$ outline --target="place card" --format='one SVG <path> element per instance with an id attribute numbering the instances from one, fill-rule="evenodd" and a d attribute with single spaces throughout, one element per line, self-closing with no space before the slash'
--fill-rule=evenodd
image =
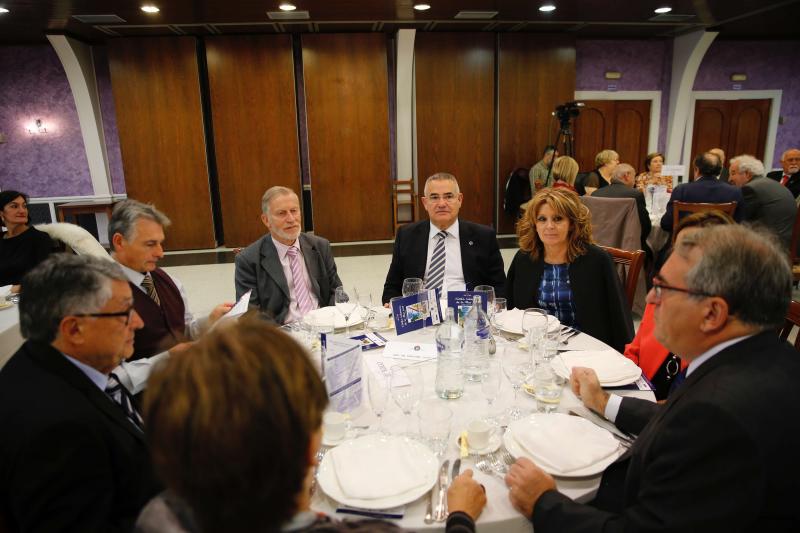
<path id="1" fill-rule="evenodd" d="M 441 311 L 437 289 L 432 289 L 403 297 L 393 297 L 390 301 L 397 336 L 413 331 L 421 329 L 427 326 L 437 325 L 441 323 Z"/>
<path id="2" fill-rule="evenodd" d="M 487 313 L 487 300 L 486 293 L 481 291 L 449 291 L 447 298 L 447 308 L 454 308 L 454 316 L 459 325 L 463 325 L 465 318 L 473 304 L 474 296 L 478 295 L 481 299 L 481 303 L 484 313 Z"/>
<path id="3" fill-rule="evenodd" d="M 431 360 L 437 358 L 436 343 L 421 343 L 394 341 L 387 341 L 384 349 L 383 356 L 387 358 L 415 361 Z"/>
<path id="4" fill-rule="evenodd" d="M 361 354 L 361 342 L 344 337 L 335 336 L 330 334 L 321 334 L 323 373 L 324 380 L 330 403 L 330 410 L 341 412 L 351 412 L 357 409 L 361 403 L 363 383 L 362 379 Z"/>

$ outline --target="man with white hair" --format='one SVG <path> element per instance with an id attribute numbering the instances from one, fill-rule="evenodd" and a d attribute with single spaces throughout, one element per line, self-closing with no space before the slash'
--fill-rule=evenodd
<path id="1" fill-rule="evenodd" d="M 781 159 L 782 171 L 775 171 L 767 173 L 767 177 L 777 181 L 782 185 L 788 188 L 795 199 L 800 193 L 800 149 L 796 148 L 790 148 L 783 153 Z"/>
<path id="2" fill-rule="evenodd" d="M 634 169 L 630 164 L 620 163 L 612 172 L 610 185 L 606 187 L 596 190 L 593 194 L 594 197 L 614 198 L 632 198 L 636 200 L 638 214 L 641 226 L 641 249 L 649 253 L 650 249 L 646 242 L 652 228 L 652 224 L 646 209 L 646 205 L 643 193 L 634 187 L 636 174 Z"/>
<path id="3" fill-rule="evenodd" d="M 737 187 L 741 188 L 744 201 L 742 220 L 761 224 L 777 234 L 784 246 L 788 249 L 790 242 L 796 215 L 797 206 L 790 190 L 774 180 L 766 178 L 764 166 L 761 161 L 750 155 L 740 155 L 732 159 L 730 165 L 730 182 Z"/>
<path id="4" fill-rule="evenodd" d="M 235 287 L 237 299 L 251 289 L 250 304 L 258 308 L 264 315 L 280 324 L 292 322 L 300 319 L 311 310 L 334 304 L 336 287 L 341 285 L 329 240 L 302 232 L 302 218 L 298 195 L 288 187 L 274 186 L 267 190 L 262 197 L 262 222 L 269 232 L 239 253 L 235 260 Z"/>

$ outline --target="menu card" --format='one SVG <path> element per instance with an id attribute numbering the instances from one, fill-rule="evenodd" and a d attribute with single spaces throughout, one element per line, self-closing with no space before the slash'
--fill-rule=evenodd
<path id="1" fill-rule="evenodd" d="M 362 350 L 370 350 L 382 347 L 386 344 L 387 340 L 383 336 L 376 332 L 367 332 L 367 333 L 350 337 L 353 340 L 359 341 L 361 344 Z"/>
<path id="2" fill-rule="evenodd" d="M 469 311 L 473 304 L 473 300 L 476 295 L 481 298 L 481 305 L 485 313 L 488 313 L 487 308 L 488 300 L 485 292 L 479 291 L 449 291 L 447 299 L 447 308 L 454 308 L 454 316 L 459 325 L 463 326 L 464 319 Z"/>
<path id="3" fill-rule="evenodd" d="M 390 300 L 396 332 L 399 335 L 441 323 L 441 312 L 437 289 L 430 289 L 419 293 L 403 297 L 395 297 Z"/>
<path id="4" fill-rule="evenodd" d="M 339 412 L 352 412 L 361 405 L 362 391 L 361 341 L 322 333 L 321 337 L 323 369 L 323 376 L 330 402 L 330 409 Z"/>
<path id="5" fill-rule="evenodd" d="M 236 319 L 248 311 L 250 298 L 252 290 L 245 293 L 228 312 L 223 315 L 212 325 L 212 329 L 218 325 L 232 319 Z"/>

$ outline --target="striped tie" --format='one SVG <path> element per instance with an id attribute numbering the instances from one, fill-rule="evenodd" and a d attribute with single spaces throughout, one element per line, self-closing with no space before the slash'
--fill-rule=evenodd
<path id="1" fill-rule="evenodd" d="M 126 416 L 140 431 L 144 431 L 142 418 L 135 408 L 133 404 L 131 396 L 128 390 L 122 386 L 115 374 L 111 373 L 109 376 L 107 385 L 105 391 L 110 398 L 122 408 Z"/>
<path id="2" fill-rule="evenodd" d="M 447 232 L 441 231 L 436 235 L 437 241 L 434 250 L 432 254 L 427 276 L 426 289 L 437 289 L 442 287 L 445 270 L 445 240 L 447 236 Z"/>
<path id="3" fill-rule="evenodd" d="M 297 303 L 300 314 L 303 316 L 313 309 L 313 305 L 303 272 L 301 263 L 302 259 L 299 256 L 299 250 L 293 246 L 289 248 L 287 253 L 290 259 L 290 268 L 292 276 L 292 280 L 293 290 L 291 291 Z"/>
<path id="4" fill-rule="evenodd" d="M 153 281 L 151 274 L 147 273 L 141 283 L 141 285 L 145 290 L 148 295 L 156 304 L 160 306 L 160 300 Z"/>

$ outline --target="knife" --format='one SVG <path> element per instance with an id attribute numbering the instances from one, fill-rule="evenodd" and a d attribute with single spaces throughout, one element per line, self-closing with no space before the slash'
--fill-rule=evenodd
<path id="1" fill-rule="evenodd" d="M 448 470 L 450 461 L 449 459 L 444 461 L 440 469 L 438 479 L 439 484 L 438 493 L 438 503 L 434 515 L 435 521 L 442 522 L 446 520 L 447 513 L 446 512 L 446 504 L 445 500 L 448 481 Z"/>
<path id="2" fill-rule="evenodd" d="M 451 482 L 458 476 L 460 472 L 461 460 L 462 459 L 458 458 L 454 460 L 452 470 L 451 478 Z"/>

